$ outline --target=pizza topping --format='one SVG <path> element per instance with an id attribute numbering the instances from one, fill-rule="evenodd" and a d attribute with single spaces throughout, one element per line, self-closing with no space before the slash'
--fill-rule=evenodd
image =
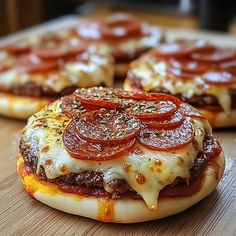
<path id="1" fill-rule="evenodd" d="M 152 119 L 142 120 L 142 122 L 152 128 L 164 129 L 168 129 L 177 127 L 178 126 L 182 123 L 184 119 L 184 115 L 181 112 L 177 111 L 169 118 L 167 119 Z"/>
<path id="2" fill-rule="evenodd" d="M 191 49 L 184 43 L 176 43 L 172 42 L 174 43 L 166 43 L 162 44 L 156 48 L 156 52 L 157 56 L 164 57 L 183 57 L 189 55 L 191 53 Z"/>
<path id="3" fill-rule="evenodd" d="M 36 56 L 37 55 L 30 54 L 29 55 L 25 55 L 19 58 L 18 62 L 17 63 L 17 67 L 20 71 L 25 72 L 32 73 L 46 71 L 53 69 L 57 67 L 57 65 L 56 61 L 52 60 L 43 60 Z"/>
<path id="4" fill-rule="evenodd" d="M 77 126 L 76 122 L 72 121 L 68 125 L 66 129 L 63 134 L 63 142 L 67 150 L 70 154 L 73 157 L 78 159 L 96 161 L 105 161 L 113 159 L 117 157 L 121 157 L 121 156 L 129 151 L 134 145 L 136 141 L 136 139 L 128 140 L 130 141 L 120 144 L 112 144 L 106 145 L 91 143 L 84 140 L 79 137 L 80 136 L 75 135 L 76 131 L 76 126 Z"/>
<path id="5" fill-rule="evenodd" d="M 187 59 L 183 60 L 179 60 L 173 59 L 171 60 L 170 61 L 170 66 L 174 68 L 178 69 L 183 72 L 197 74 L 201 74 L 208 70 L 208 66 L 205 64 L 191 60 Z"/>
<path id="6" fill-rule="evenodd" d="M 206 53 L 207 52 L 201 53 L 194 53 L 191 55 L 192 59 L 202 62 L 209 63 L 218 63 L 234 59 L 236 55 L 236 51 L 234 49 L 228 48 L 219 48 L 219 49 L 212 51 L 214 52 Z"/>
<path id="7" fill-rule="evenodd" d="M 177 106 L 171 101 L 147 101 L 149 102 L 143 101 L 139 101 L 129 108 L 127 110 L 128 114 L 135 116 L 142 119 L 157 118 L 161 118 L 168 117 L 173 115 L 177 108 Z"/>
<path id="8" fill-rule="evenodd" d="M 197 109 L 190 105 L 186 103 L 181 103 L 180 108 L 179 106 L 179 111 L 185 115 L 185 116 L 190 117 L 194 117 L 202 119 L 206 119 L 204 115 L 197 110 Z"/>
<path id="9" fill-rule="evenodd" d="M 224 62 L 219 65 L 219 69 L 222 70 L 229 72 L 235 75 L 236 75 L 236 60 L 231 60 L 233 61 Z"/>
<path id="10" fill-rule="evenodd" d="M 140 123 L 138 119 L 134 117 L 129 116 L 124 113 L 114 110 L 110 110 L 100 109 L 102 110 L 88 112 L 80 117 L 77 123 L 77 130 L 80 137 L 88 141 L 93 143 L 106 144 L 110 144 L 123 143 L 134 138 L 140 130 Z"/>
<path id="11" fill-rule="evenodd" d="M 38 48 L 33 51 L 35 55 L 36 55 L 41 58 L 46 59 L 56 59 L 72 55 L 76 55 L 84 51 L 85 51 L 86 47 L 85 44 L 76 39 L 71 39 L 66 41 L 50 41 L 43 44 Z"/>
<path id="12" fill-rule="evenodd" d="M 231 74 L 232 73 L 224 72 L 205 72 L 202 77 L 206 82 L 210 84 L 221 85 L 228 85 L 234 83 L 236 83 L 236 77 Z"/>
<path id="13" fill-rule="evenodd" d="M 142 129 L 138 137 L 140 143 L 146 147 L 153 150 L 166 151 L 175 150 L 183 147 L 188 144 L 192 142 L 194 135 L 194 129 L 192 125 L 188 119 L 185 119 L 181 125 L 176 128 L 172 129 L 156 129 L 146 128 Z"/>
<path id="14" fill-rule="evenodd" d="M 99 108 L 99 107 L 87 104 L 83 104 L 78 100 L 77 100 L 75 96 L 71 95 L 70 95 L 62 98 L 62 102 L 60 107 L 61 107 L 63 113 L 67 116 L 71 118 L 77 117 L 77 116 L 85 113 L 89 111 L 98 110 Z"/>
<path id="15" fill-rule="evenodd" d="M 109 16 L 101 23 L 100 28 L 101 34 L 103 38 L 108 39 L 120 39 L 125 37 L 129 35 L 136 35 L 141 33 L 141 22 L 137 19 L 128 14 L 120 13 L 116 14 L 114 14 L 110 16 Z"/>
<path id="16" fill-rule="evenodd" d="M 101 107 L 108 108 L 118 109 L 122 108 L 122 100 L 113 93 L 113 89 L 106 88 L 100 87 L 95 87 L 93 88 L 76 90 L 75 94 L 76 94 L 78 100 L 84 103 L 93 105 Z"/>
<path id="17" fill-rule="evenodd" d="M 30 51 L 30 47 L 24 42 L 21 41 L 13 43 L 9 44 L 3 45 L 0 46 L 0 50 L 2 50 L 6 51 L 11 54 L 21 54 L 26 53 Z"/>
<path id="18" fill-rule="evenodd" d="M 5 63 L 0 61 L 0 72 L 3 72 L 11 68 L 10 67 L 10 66 L 6 64 Z"/>

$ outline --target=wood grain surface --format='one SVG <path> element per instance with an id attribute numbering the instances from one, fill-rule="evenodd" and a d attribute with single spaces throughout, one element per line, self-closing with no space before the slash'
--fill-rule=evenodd
<path id="1" fill-rule="evenodd" d="M 219 130 L 215 131 L 215 135 L 220 141 L 223 147 L 226 157 L 226 167 L 224 176 L 217 188 L 211 195 L 194 206 L 182 213 L 161 220 L 143 223 L 126 225 L 118 224 L 102 223 L 81 217 L 70 215 L 53 209 L 29 197 L 24 191 L 20 180 L 16 172 L 16 158 L 18 150 L 18 144 L 21 130 L 26 123 L 12 119 L 0 118 L 0 235 L 94 235 L 163 235 L 224 235 L 228 236 L 232 235 L 236 235 L 236 129 Z M 236 39 L 232 36 L 228 36 L 188 30 L 179 30 L 168 28 L 168 37 L 172 38 L 180 36 L 193 37 L 201 37 L 210 38 L 220 44 L 235 44 Z M 137 214 L 142 214 L 142 212 L 137 212 Z"/>

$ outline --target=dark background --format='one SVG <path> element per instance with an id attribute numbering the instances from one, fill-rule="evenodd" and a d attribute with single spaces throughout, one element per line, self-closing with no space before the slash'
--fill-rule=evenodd
<path id="1" fill-rule="evenodd" d="M 6 35 L 57 17 L 68 14 L 89 15 L 101 11 L 101 15 L 104 12 L 123 11 L 136 12 L 138 11 L 152 14 L 164 20 L 160 20 L 163 25 L 172 26 L 188 27 L 224 31 L 236 32 L 236 23 L 234 23 L 236 12 L 236 1 L 232 0 L 179 0 L 113 0 L 93 1 L 71 0 L 0 0 L 0 35 Z"/>

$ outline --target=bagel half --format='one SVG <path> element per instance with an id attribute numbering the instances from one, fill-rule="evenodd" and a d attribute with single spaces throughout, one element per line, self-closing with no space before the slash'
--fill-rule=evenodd
<path id="1" fill-rule="evenodd" d="M 20 96 L 12 94 L 1 92 L 0 95 L 0 115 L 2 115 L 11 118 L 22 119 L 26 119 L 35 113 L 43 108 L 43 107 L 51 102 L 57 98 L 45 98 L 38 97 Z"/>
<path id="2" fill-rule="evenodd" d="M 192 196 L 171 198 L 160 198 L 158 204 L 158 209 L 154 211 L 149 210 L 143 200 L 124 199 L 118 200 L 114 200 L 106 198 L 87 197 L 69 193 L 62 192 L 55 184 L 48 183 L 41 180 L 35 175 L 32 173 L 27 173 L 24 165 L 24 161 L 21 155 L 18 156 L 17 161 L 17 170 L 21 177 L 25 189 L 30 196 L 47 205 L 56 209 L 69 213 L 94 219 L 105 222 L 124 223 L 133 223 L 154 220 L 166 217 L 183 211 L 195 204 L 212 193 L 215 189 L 223 174 L 225 162 L 224 155 L 222 152 L 221 154 L 209 163 L 203 173 L 203 177 L 201 179 L 201 185 L 199 191 Z"/>

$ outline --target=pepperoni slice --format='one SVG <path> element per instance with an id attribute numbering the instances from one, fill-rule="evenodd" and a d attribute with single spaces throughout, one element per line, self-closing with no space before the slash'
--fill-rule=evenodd
<path id="1" fill-rule="evenodd" d="M 3 72 L 11 68 L 10 67 L 10 66 L 5 64 L 0 61 L 0 72 Z"/>
<path id="2" fill-rule="evenodd" d="M 135 116 L 141 119 L 142 119 L 163 118 L 172 116 L 176 110 L 178 108 L 177 107 L 173 102 L 169 101 L 139 101 L 129 108 L 127 110 L 128 114 Z"/>
<path id="3" fill-rule="evenodd" d="M 121 89 L 115 89 L 114 92 L 114 94 L 121 98 L 132 99 L 137 100 L 154 101 L 160 101 L 158 100 L 166 101 L 170 101 L 174 103 L 175 105 L 179 106 L 181 102 L 179 99 L 171 95 L 163 93 L 148 93 L 139 91 L 137 92 L 125 91 Z"/>
<path id="4" fill-rule="evenodd" d="M 200 74 L 201 74 L 207 71 L 209 67 L 207 65 L 200 62 L 195 61 L 191 60 L 181 60 L 172 59 L 169 63 L 172 68 L 180 69 L 182 71 L 187 73 Z"/>
<path id="5" fill-rule="evenodd" d="M 178 127 L 182 123 L 184 119 L 184 115 L 181 112 L 177 111 L 168 119 L 161 119 L 149 120 L 142 120 L 142 122 L 152 128 L 165 129 L 173 128 Z"/>
<path id="6" fill-rule="evenodd" d="M 120 98 L 116 96 L 113 92 L 113 89 L 100 87 L 93 87 L 95 88 L 83 89 L 79 89 L 75 91 L 75 93 L 77 97 L 78 100 L 84 103 L 93 105 L 101 107 L 108 108 L 118 109 L 122 108 L 122 102 Z"/>
<path id="7" fill-rule="evenodd" d="M 164 151 L 169 151 L 179 149 L 192 142 L 192 141 L 194 137 L 194 129 L 192 125 L 189 120 L 185 119 L 182 124 L 178 127 L 173 129 L 154 129 L 146 128 L 142 129 L 138 137 L 139 142 L 144 146 L 148 148 L 153 150 Z"/>
<path id="8" fill-rule="evenodd" d="M 114 14 L 110 16 L 109 16 L 104 20 L 100 26 L 100 31 L 104 39 L 116 39 L 123 38 L 129 35 L 140 34 L 141 32 L 141 21 L 127 14 L 119 13 L 118 14 Z"/>
<path id="9" fill-rule="evenodd" d="M 75 30 L 76 34 L 82 38 L 90 40 L 99 40 L 101 38 L 101 34 L 99 28 L 99 22 L 91 21 L 92 22 L 88 22 L 80 24 Z"/>
<path id="10" fill-rule="evenodd" d="M 76 125 L 75 121 L 71 121 L 68 125 L 63 134 L 63 142 L 65 146 L 66 149 L 73 158 L 85 160 L 96 161 L 107 161 L 116 158 L 118 158 L 130 151 L 135 144 L 136 140 L 137 139 L 133 139 L 125 143 L 117 145 L 117 144 L 102 145 L 100 144 L 93 144 L 82 139 L 78 136 L 75 135 L 76 131 Z"/>
<path id="11" fill-rule="evenodd" d="M 204 115 L 197 110 L 197 109 L 190 105 L 186 103 L 181 103 L 180 108 L 179 106 L 179 111 L 185 115 L 185 116 L 190 117 L 194 117 L 202 119 L 206 119 Z"/>
<path id="12" fill-rule="evenodd" d="M 193 74 L 184 72 L 180 69 L 178 68 L 167 68 L 167 71 L 172 75 L 175 77 L 177 77 L 183 79 L 192 79 L 197 75 Z"/>
<path id="13" fill-rule="evenodd" d="M 16 54 L 21 54 L 26 53 L 30 51 L 30 47 L 25 43 L 20 41 L 21 42 L 17 42 L 0 46 L 0 50 L 3 50 L 9 52 L 7 53 Z"/>
<path id="14" fill-rule="evenodd" d="M 83 104 L 75 98 L 77 97 L 75 96 L 72 94 L 73 95 L 66 96 L 62 98 L 62 102 L 60 108 L 61 106 L 62 112 L 67 116 L 71 118 L 76 117 L 77 117 L 80 115 L 90 111 L 97 110 L 99 109 L 99 107 L 86 104 Z"/>
<path id="15" fill-rule="evenodd" d="M 191 51 L 191 49 L 185 42 L 181 43 L 174 42 L 172 43 L 166 43 L 162 44 L 156 48 L 156 52 L 157 56 L 164 57 L 184 57 L 190 55 Z"/>
<path id="16" fill-rule="evenodd" d="M 129 116 L 124 113 L 114 110 L 110 110 L 100 109 L 102 110 L 88 112 L 88 113 L 81 116 L 77 123 L 77 132 L 81 138 L 92 143 L 106 144 L 110 144 L 123 143 L 134 138 L 140 130 L 140 123 L 138 119 L 134 117 Z"/>
<path id="17" fill-rule="evenodd" d="M 236 83 L 236 77 L 231 74 L 232 73 L 224 72 L 205 72 L 202 77 L 208 84 L 221 85 L 229 85 L 235 83 Z"/>
<path id="18" fill-rule="evenodd" d="M 222 63 L 219 65 L 219 69 L 222 70 L 229 72 L 235 75 L 236 75 L 236 60 L 232 60 L 234 61 L 230 61 Z"/>
<path id="19" fill-rule="evenodd" d="M 33 73 L 36 72 L 40 72 L 50 70 L 56 68 L 57 64 L 56 61 L 52 60 L 43 60 L 36 56 L 37 55 L 29 54 L 31 55 L 27 55 L 20 57 L 17 63 L 17 67 L 20 71 L 25 72 Z"/>
<path id="20" fill-rule="evenodd" d="M 55 41 L 50 41 L 43 44 L 38 48 L 33 51 L 35 55 L 39 56 L 40 58 L 47 59 L 56 59 L 71 55 L 75 55 L 80 53 L 84 51 L 86 48 L 85 44 L 76 39 L 69 39 L 71 40 L 59 42 Z"/>
<path id="21" fill-rule="evenodd" d="M 228 48 L 219 48 L 219 49 L 212 51 L 214 52 L 206 53 L 194 53 L 191 55 L 192 59 L 202 62 L 209 63 L 218 63 L 234 59 L 236 54 L 236 52 L 234 49 Z"/>

